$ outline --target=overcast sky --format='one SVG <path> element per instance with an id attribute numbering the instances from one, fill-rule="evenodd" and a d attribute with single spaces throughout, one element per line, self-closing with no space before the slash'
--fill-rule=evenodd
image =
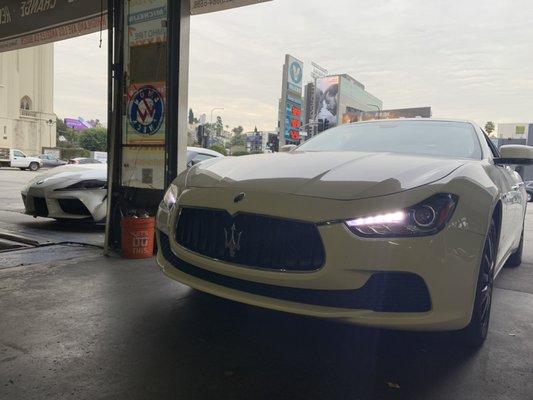
<path id="1" fill-rule="evenodd" d="M 224 111 L 217 112 L 229 126 L 243 125 L 247 131 L 257 125 L 259 129 L 273 130 L 277 124 L 278 100 L 281 94 L 282 66 L 286 52 L 304 61 L 304 75 L 309 78 L 310 61 L 315 61 L 333 73 L 348 73 L 365 85 L 368 91 L 382 100 L 386 109 L 432 105 L 434 117 L 468 118 L 483 124 L 488 120 L 499 122 L 533 122 L 533 2 L 529 0 L 381 0 L 275 0 L 272 2 L 223 12 L 192 17 L 189 104 L 196 114 L 209 113 L 213 107 L 224 107 Z M 106 108 L 106 46 L 99 47 L 99 34 L 55 43 L 55 112 L 61 117 L 99 118 L 105 122 Z"/>

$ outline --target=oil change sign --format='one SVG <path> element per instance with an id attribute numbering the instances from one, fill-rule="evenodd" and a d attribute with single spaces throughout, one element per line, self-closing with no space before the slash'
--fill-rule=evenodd
<path id="1" fill-rule="evenodd" d="M 107 19 L 104 15 L 107 11 L 107 0 L 100 1 L 90 0 L 0 0 L 0 52 L 48 43 L 89 33 L 106 28 Z"/>
<path id="2" fill-rule="evenodd" d="M 266 2 L 271 0 L 191 0 L 190 6 L 191 8 L 191 14 L 195 15 L 219 11 L 250 5 Z"/>

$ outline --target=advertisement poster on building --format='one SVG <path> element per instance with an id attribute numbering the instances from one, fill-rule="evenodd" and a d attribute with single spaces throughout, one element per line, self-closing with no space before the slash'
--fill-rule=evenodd
<path id="1" fill-rule="evenodd" d="M 140 84 L 130 84 L 126 96 L 126 133 L 124 143 L 130 145 L 164 145 L 165 141 L 165 103 L 166 89 L 165 82 L 148 82 Z"/>
<path id="2" fill-rule="evenodd" d="M 315 98 L 315 107 L 316 113 L 315 122 L 323 121 L 327 121 L 328 127 L 330 128 L 337 125 L 338 117 L 339 89 L 339 76 L 330 76 L 317 79 L 316 81 Z"/>

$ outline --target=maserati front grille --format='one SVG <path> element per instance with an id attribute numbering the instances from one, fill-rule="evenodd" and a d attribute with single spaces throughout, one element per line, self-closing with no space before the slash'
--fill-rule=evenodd
<path id="1" fill-rule="evenodd" d="M 320 269 L 325 261 L 325 251 L 316 225 L 312 223 L 284 219 L 248 213 L 239 213 L 233 216 L 223 210 L 184 207 L 180 209 L 175 235 L 176 242 L 180 245 L 191 251 L 207 257 L 249 267 L 283 271 L 312 271 Z"/>

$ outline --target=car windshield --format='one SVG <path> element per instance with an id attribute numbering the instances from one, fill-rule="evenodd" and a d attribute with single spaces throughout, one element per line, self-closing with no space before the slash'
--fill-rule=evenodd
<path id="1" fill-rule="evenodd" d="M 343 125 L 329 130 L 313 138 L 296 149 L 300 151 L 350 151 L 402 153 L 457 158 L 466 158 L 481 159 L 481 148 L 473 127 L 469 123 L 463 122 L 427 121 L 379 121 L 381 122 L 361 123 Z"/>

